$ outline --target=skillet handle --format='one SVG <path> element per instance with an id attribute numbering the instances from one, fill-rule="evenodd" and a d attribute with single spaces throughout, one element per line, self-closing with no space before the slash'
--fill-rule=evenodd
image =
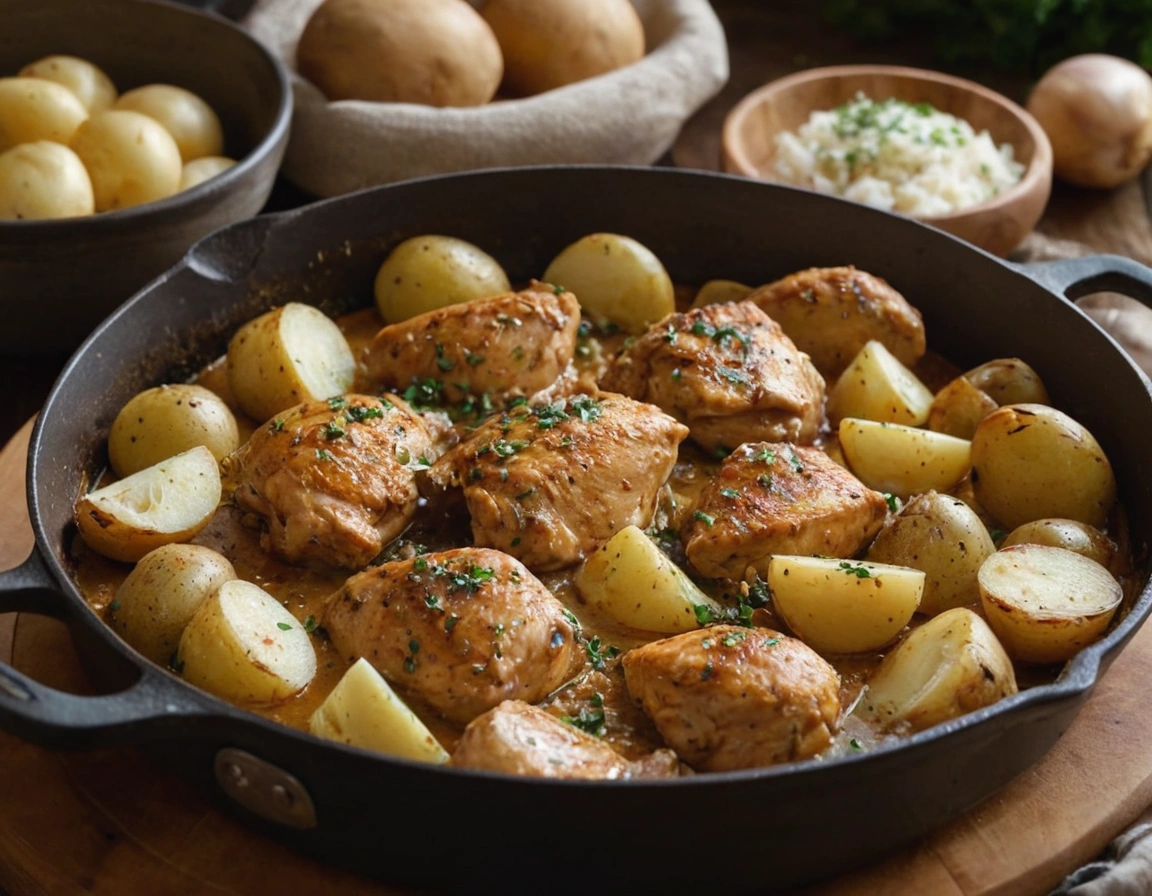
<path id="1" fill-rule="evenodd" d="M 1020 271 L 1046 288 L 1071 300 L 1097 292 L 1108 291 L 1121 293 L 1137 300 L 1146 306 L 1152 307 L 1152 269 L 1126 257 L 1114 255 L 1093 255 L 1084 257 L 1018 265 Z"/>
<path id="2" fill-rule="evenodd" d="M 132 662 L 138 677 L 127 689 L 116 693 L 96 696 L 77 696 L 43 685 L 0 661 L 0 729 L 33 743 L 53 749 L 88 749 L 133 744 L 187 731 L 188 720 L 218 715 L 206 703 L 202 704 L 148 662 Z M 72 614 L 68 599 L 57 589 L 38 552 L 34 552 L 21 566 L 0 573 L 0 612 L 29 612 L 65 620 Z M 107 659 L 123 665 L 128 661 L 117 652 Z"/>

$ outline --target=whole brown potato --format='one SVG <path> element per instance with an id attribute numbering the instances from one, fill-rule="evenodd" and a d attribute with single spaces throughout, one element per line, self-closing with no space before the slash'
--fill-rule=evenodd
<path id="1" fill-rule="evenodd" d="M 504 86 L 508 93 L 521 96 L 536 94 L 611 71 L 639 60 L 645 53 L 645 37 L 641 20 L 629 0 L 488 0 L 481 12 L 494 32 L 504 55 Z"/>
<path id="2" fill-rule="evenodd" d="M 297 49 L 297 67 L 301 75 L 313 82 L 331 101 L 350 99 L 384 102 L 405 102 L 439 106 L 476 106 L 490 101 L 499 86 L 503 70 L 501 51 L 490 28 L 466 0 L 325 0 L 307 21 Z"/>

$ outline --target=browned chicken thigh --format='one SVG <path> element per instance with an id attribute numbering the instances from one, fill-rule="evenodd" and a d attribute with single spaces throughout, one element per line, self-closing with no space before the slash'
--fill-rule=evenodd
<path id="1" fill-rule="evenodd" d="M 672 777 L 679 773 L 679 759 L 669 750 L 660 750 L 634 763 L 626 759 L 601 740 L 559 719 L 549 712 L 521 701 L 509 700 L 473 720 L 466 729 L 449 763 L 453 766 L 537 777 L 578 779 L 624 779 L 638 777 Z"/>
<path id="2" fill-rule="evenodd" d="M 748 298 L 779 323 L 800 350 L 808 354 L 817 368 L 825 377 L 838 376 L 868 341 L 874 339 L 883 343 L 904 365 L 912 366 L 926 351 L 924 327 L 919 312 L 884 280 L 850 266 L 827 268 L 814 268 L 792 274 L 756 290 Z"/>
<path id="3" fill-rule="evenodd" d="M 373 385 L 401 392 L 415 384 L 446 404 L 458 404 L 470 396 L 485 396 L 497 407 L 503 407 L 510 398 L 532 395 L 552 385 L 565 372 L 574 356 L 581 313 L 575 295 L 535 281 L 525 290 L 438 309 L 380 329 L 363 357 L 367 378 Z"/>
<path id="4" fill-rule="evenodd" d="M 691 437 L 706 449 L 733 448 L 748 441 L 779 441 L 812 442 L 823 419 L 824 381 L 806 356 L 797 349 L 778 324 L 751 302 L 715 304 L 661 319 L 614 360 L 601 380 L 601 386 L 656 405 L 689 426 Z"/>
<path id="5" fill-rule="evenodd" d="M 654 513 L 659 490 L 669 476 L 687 429 L 657 408 L 619 395 L 604 392 L 595 397 L 583 393 L 547 404 L 522 405 L 486 421 L 470 438 L 444 455 L 429 471 L 429 480 L 441 488 L 462 487 L 475 543 L 508 552 L 536 571 L 557 570 L 578 562 L 627 525 L 648 526 Z"/>
<path id="6" fill-rule="evenodd" d="M 242 509 L 261 517 L 265 525 L 261 545 L 290 562 L 314 562 L 347 568 L 362 568 L 411 522 L 419 497 L 413 470 L 434 458 L 432 441 L 420 417 L 395 395 L 381 398 L 353 394 L 300 404 L 257 429 L 246 444 L 224 461 L 224 470 L 233 489 L 232 500 Z"/>
<path id="7" fill-rule="evenodd" d="M 496 550 L 464 548 L 384 564 L 352 576 L 327 602 L 323 625 L 337 650 L 350 661 L 365 657 L 387 680 L 403 692 L 418 697 L 448 719 L 465 723 L 509 698 L 537 702 L 567 681 L 583 663 L 573 626 L 563 605 L 520 562 Z"/>
<path id="8" fill-rule="evenodd" d="M 749 768 L 812 757 L 828 747 L 840 724 L 839 677 L 834 668 L 803 642 L 769 629 L 720 625 L 652 642 L 627 652 L 622 660 L 629 692 L 644 708 L 669 746 L 696 770 L 721 771 Z"/>
<path id="9" fill-rule="evenodd" d="M 689 561 L 703 576 L 742 579 L 749 565 L 765 575 L 771 554 L 817 554 L 836 557 L 853 557 L 880 529 L 888 511 L 885 495 L 872 490 L 818 449 L 801 447 L 786 443 L 751 443 L 742 446 L 723 461 L 715 476 L 703 489 L 695 512 L 682 532 Z"/>

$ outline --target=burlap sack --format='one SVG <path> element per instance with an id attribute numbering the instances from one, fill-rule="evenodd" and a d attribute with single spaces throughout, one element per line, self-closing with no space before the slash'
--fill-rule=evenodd
<path id="1" fill-rule="evenodd" d="M 670 147 L 684 121 L 721 88 L 729 75 L 725 34 L 708 0 L 633 0 L 645 27 L 648 52 L 637 64 L 527 99 L 499 101 L 475 108 L 435 108 L 417 105 L 350 101 L 328 102 L 318 89 L 295 73 L 295 49 L 302 28 L 321 0 L 259 0 L 244 23 L 252 33 L 279 55 L 293 73 L 295 112 L 283 172 L 290 180 L 314 195 L 331 196 L 370 186 L 429 174 L 501 166 L 558 163 L 652 164 Z"/>

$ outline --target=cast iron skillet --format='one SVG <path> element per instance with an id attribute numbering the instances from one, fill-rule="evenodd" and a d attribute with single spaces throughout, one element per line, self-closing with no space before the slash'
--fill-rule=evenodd
<path id="1" fill-rule="evenodd" d="M 1151 385 L 1108 336 L 1063 297 L 1116 288 L 1152 303 L 1152 271 L 1124 259 L 1100 257 L 1020 269 L 913 221 L 803 191 L 728 176 L 655 169 L 572 167 L 490 171 L 401 183 L 234 225 L 200 242 L 181 263 L 115 312 L 76 353 L 50 395 L 31 440 L 27 494 L 38 548 L 23 566 L 0 577 L 0 611 L 29 611 L 63 618 L 106 696 L 81 698 L 59 693 L 0 666 L 0 727 L 54 749 L 143 743 L 207 793 L 223 799 L 254 825 L 324 860 L 408 886 L 508 892 L 642 889 L 647 892 L 774 890 L 827 876 L 891 851 L 965 811 L 1042 756 L 1066 728 L 1102 672 L 1152 608 L 1152 589 L 1146 588 L 1106 639 L 1080 653 L 1056 682 L 861 756 L 659 782 L 588 783 L 529 780 L 393 761 L 315 740 L 214 700 L 138 657 L 89 611 L 70 579 L 71 510 L 84 481 L 104 465 L 104 439 L 115 412 L 141 387 L 182 379 L 223 351 L 230 332 L 265 308 L 292 298 L 339 310 L 353 296 L 366 303 L 376 267 L 389 246 L 410 235 L 434 231 L 469 239 L 496 255 L 515 280 L 538 274 L 561 247 L 590 231 L 613 231 L 633 236 L 657 252 L 677 282 L 698 284 L 718 276 L 757 284 L 807 266 L 851 263 L 888 279 L 923 312 L 930 346 L 963 367 L 997 357 L 1020 356 L 1040 372 L 1055 402 L 1094 432 L 1112 460 L 1130 518 L 1142 581 L 1148 582 L 1147 548 L 1152 530 L 1152 466 L 1143 461 L 1152 438 Z"/>

